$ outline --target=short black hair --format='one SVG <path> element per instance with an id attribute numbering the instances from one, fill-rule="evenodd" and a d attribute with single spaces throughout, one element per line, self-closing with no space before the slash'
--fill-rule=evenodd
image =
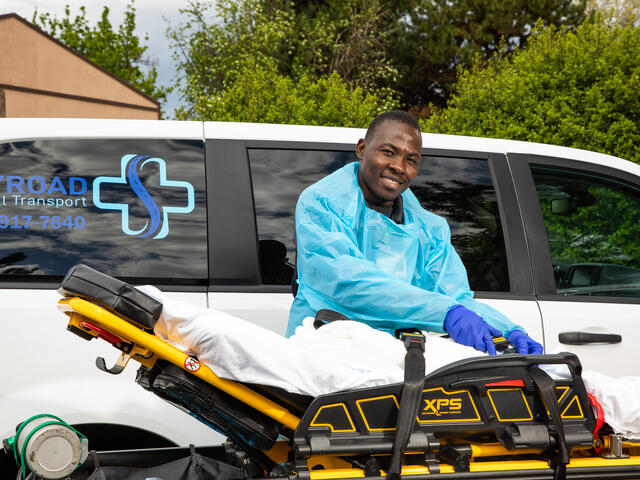
<path id="1" fill-rule="evenodd" d="M 406 124 L 416 129 L 419 134 L 420 132 L 420 128 L 418 123 L 412 115 L 404 111 L 394 110 L 378 114 L 372 121 L 368 127 L 365 136 L 366 141 L 370 140 L 378 127 L 385 121 L 394 121 Z"/>

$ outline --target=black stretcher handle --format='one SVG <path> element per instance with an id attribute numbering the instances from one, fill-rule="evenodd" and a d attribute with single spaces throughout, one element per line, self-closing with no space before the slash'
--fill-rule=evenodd
<path id="1" fill-rule="evenodd" d="M 570 345 L 582 345 L 594 343 L 616 344 L 621 343 L 622 339 L 621 335 L 615 334 L 606 334 L 583 332 L 577 331 L 579 332 L 565 332 L 559 333 L 558 338 L 560 343 Z"/>

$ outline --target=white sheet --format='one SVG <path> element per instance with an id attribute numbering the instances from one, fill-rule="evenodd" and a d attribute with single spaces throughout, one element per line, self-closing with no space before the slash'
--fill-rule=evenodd
<path id="1" fill-rule="evenodd" d="M 185 352 L 196 356 L 220 377 L 250 383 L 275 386 L 291 392 L 314 396 L 340 391 L 403 382 L 405 349 L 402 343 L 389 334 L 355 321 L 343 321 L 331 323 L 315 330 L 312 319 L 306 319 L 291 338 L 286 338 L 254 324 L 223 312 L 168 298 L 158 289 L 149 285 L 138 288 L 163 304 L 163 310 L 154 330 L 156 335 Z M 606 420 L 617 433 L 640 432 L 640 377 L 612 378 L 596 372 L 584 371 L 583 376 L 587 390 L 595 396 L 602 405 Z M 425 356 L 426 374 L 455 361 L 485 354 L 436 335 L 426 333 Z M 545 368 L 554 378 L 563 377 L 562 369 Z"/>

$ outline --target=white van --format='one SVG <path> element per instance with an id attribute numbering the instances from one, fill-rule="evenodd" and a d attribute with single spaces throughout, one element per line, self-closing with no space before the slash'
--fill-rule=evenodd
<path id="1" fill-rule="evenodd" d="M 110 364 L 116 357 L 107 342 L 87 342 L 65 331 L 66 317 L 56 309 L 58 284 L 70 266 L 83 263 L 134 284 L 153 284 L 179 298 L 216 308 L 284 334 L 287 320 L 295 258 L 292 235 L 296 200 L 302 189 L 355 158 L 354 147 L 363 130 L 320 127 L 196 122 L 45 119 L 0 119 L 0 304 L 2 327 L 0 335 L 0 409 L 2 416 L 0 439 L 10 435 L 16 423 L 38 413 L 56 414 L 86 433 L 95 449 L 220 443 L 218 434 L 134 384 L 135 368 L 115 377 L 95 369 L 94 358 L 101 354 Z M 640 349 L 635 345 L 640 319 L 640 166 L 618 158 L 575 149 L 511 141 L 425 134 L 421 169 L 411 188 L 425 208 L 449 219 L 453 243 L 465 263 L 475 297 L 494 306 L 522 326 L 550 352 L 560 350 L 576 352 L 585 367 L 617 376 L 640 374 Z"/>

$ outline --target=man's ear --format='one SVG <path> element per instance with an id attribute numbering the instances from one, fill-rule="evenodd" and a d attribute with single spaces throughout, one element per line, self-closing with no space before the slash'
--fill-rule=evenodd
<path id="1" fill-rule="evenodd" d="M 361 138 L 361 139 L 358 140 L 356 147 L 355 152 L 357 156 L 360 160 L 363 160 L 364 156 L 364 152 L 366 145 L 365 140 Z"/>

